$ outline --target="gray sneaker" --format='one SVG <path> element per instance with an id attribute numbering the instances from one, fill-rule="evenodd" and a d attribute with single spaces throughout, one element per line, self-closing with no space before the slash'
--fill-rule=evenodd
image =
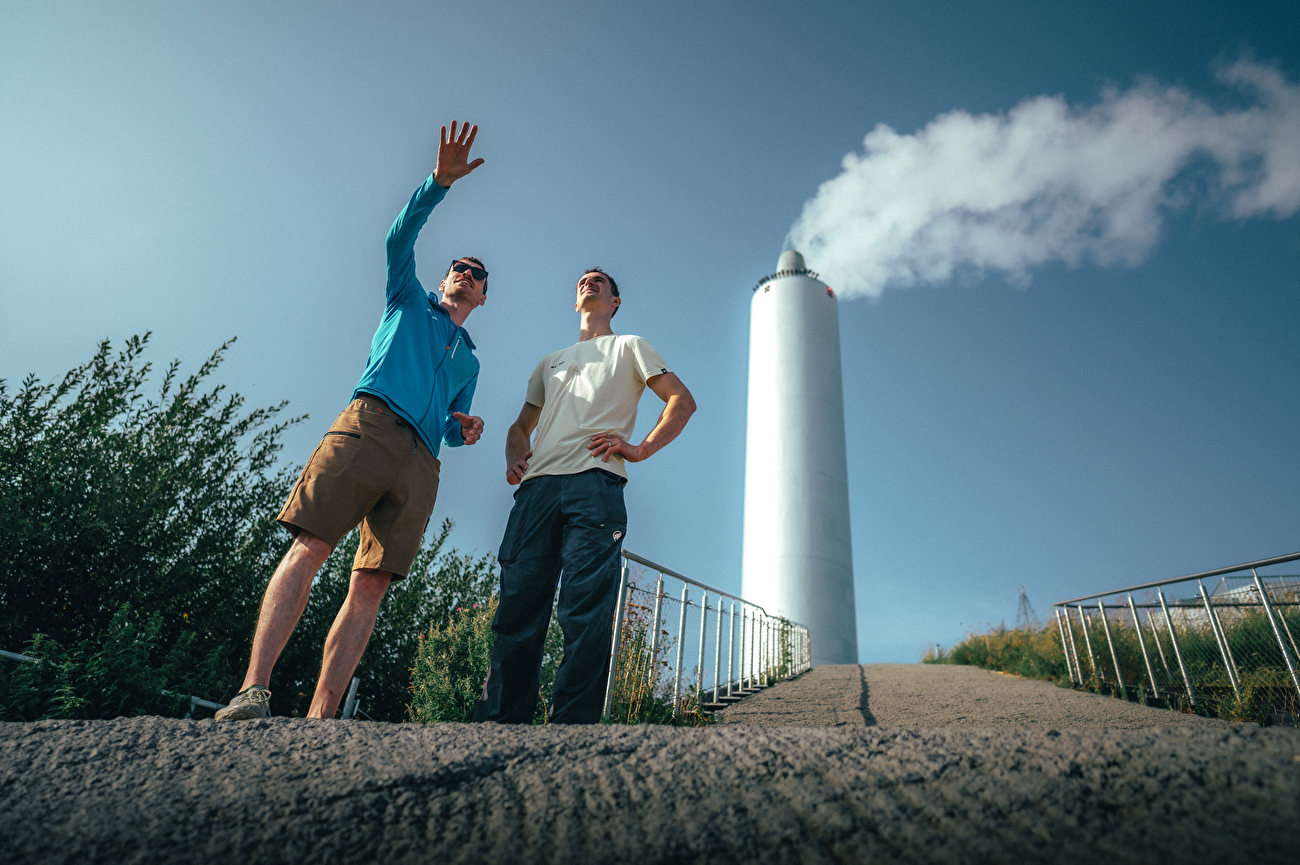
<path id="1" fill-rule="evenodd" d="M 245 720 L 265 718 L 269 717 L 269 709 L 268 704 L 271 694 L 263 685 L 255 684 L 239 693 L 226 707 L 217 711 L 215 715 L 215 720 Z"/>

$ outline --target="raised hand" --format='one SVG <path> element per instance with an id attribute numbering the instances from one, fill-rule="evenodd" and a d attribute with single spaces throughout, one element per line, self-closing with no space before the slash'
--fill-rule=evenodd
<path id="1" fill-rule="evenodd" d="M 602 462 L 608 462 L 609 458 L 616 454 L 620 455 L 628 462 L 638 462 L 650 455 L 643 452 L 642 447 L 630 444 L 617 435 L 605 433 L 593 436 L 588 446 L 594 456 L 602 457 Z"/>
<path id="2" fill-rule="evenodd" d="M 472 445 L 478 441 L 481 436 L 484 425 L 483 421 L 480 417 L 474 416 L 469 416 L 460 412 L 453 412 L 452 417 L 461 423 L 462 430 L 462 435 L 465 445 Z"/>
<path id="3" fill-rule="evenodd" d="M 528 461 L 533 455 L 532 450 L 528 450 L 521 459 L 507 469 L 507 480 L 509 485 L 516 485 L 520 483 L 527 472 L 529 465 Z"/>
<path id="4" fill-rule="evenodd" d="M 452 121 L 450 137 L 446 126 L 441 127 L 440 142 L 436 166 L 433 174 L 435 182 L 447 189 L 457 180 L 473 171 L 485 161 L 481 158 L 468 162 L 469 154 L 477 133 L 477 126 L 466 123 L 461 126 L 459 134 L 457 121 Z"/>

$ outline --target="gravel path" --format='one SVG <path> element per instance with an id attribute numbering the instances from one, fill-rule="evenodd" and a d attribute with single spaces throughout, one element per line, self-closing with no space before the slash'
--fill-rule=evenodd
<path id="1" fill-rule="evenodd" d="M 1211 724 L 1107 730 L 1034 728 L 1026 722 L 990 729 L 917 729 L 872 727 L 860 710 L 845 702 L 834 707 L 840 726 L 772 728 L 736 725 L 737 706 L 725 725 L 700 730 L 650 727 L 512 728 L 489 725 L 401 725 L 280 719 L 240 723 L 142 718 L 111 721 L 0 724 L 0 836 L 5 863 L 303 862 L 594 863 L 1051 862 L 1292 862 L 1300 845 L 1300 730 Z M 768 703 L 795 717 L 781 691 L 835 683 L 847 702 L 851 677 L 821 672 L 768 690 L 745 708 Z M 868 714 L 883 722 L 887 674 L 867 666 Z M 969 713 L 943 704 L 953 722 L 969 720 Z M 979 678 L 996 689 L 1003 677 Z"/>
<path id="2" fill-rule="evenodd" d="M 1108 697 L 1064 689 L 1047 682 L 994 673 L 974 667 L 950 665 L 867 664 L 818 667 L 797 680 L 757 693 L 724 712 L 724 723 L 773 727 L 798 726 L 966 727 L 977 728 L 1008 726 L 1138 729 L 1160 726 L 1230 726 L 1228 722 L 1148 707 Z"/>

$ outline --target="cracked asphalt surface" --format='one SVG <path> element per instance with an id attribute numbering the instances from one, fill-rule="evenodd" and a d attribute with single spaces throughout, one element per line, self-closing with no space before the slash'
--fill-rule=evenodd
<path id="1" fill-rule="evenodd" d="M 654 727 L 523 728 L 451 724 L 423 726 L 285 719 L 225 724 L 152 718 L 0 725 L 0 847 L 6 862 L 471 862 L 801 862 L 1025 862 L 1293 861 L 1300 844 L 1300 731 L 1205 722 L 1147 726 L 1051 728 L 1041 716 L 978 727 L 970 712 L 938 700 L 930 727 L 876 726 L 914 710 L 889 704 L 889 675 L 909 702 L 951 683 L 911 666 L 880 671 L 822 667 L 800 680 L 779 685 L 727 711 L 727 723 L 701 730 Z M 814 712 L 790 712 L 787 695 L 816 686 L 847 700 L 854 674 L 869 688 L 862 707 L 835 706 L 831 726 L 813 726 Z M 988 717 L 1007 712 L 1007 694 L 1033 695 L 1024 680 L 983 677 L 996 692 Z M 747 724 L 764 702 L 785 713 L 787 727 Z"/>

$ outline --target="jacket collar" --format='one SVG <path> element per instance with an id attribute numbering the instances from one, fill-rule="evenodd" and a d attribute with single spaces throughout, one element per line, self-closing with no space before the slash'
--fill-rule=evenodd
<path id="1" fill-rule="evenodd" d="M 451 323 L 450 315 L 446 309 L 442 306 L 437 295 L 432 292 L 428 292 L 427 295 L 430 305 L 436 312 L 444 317 Z M 462 327 L 457 328 L 468 346 L 472 351 L 476 351 L 476 346 L 467 331 Z"/>

